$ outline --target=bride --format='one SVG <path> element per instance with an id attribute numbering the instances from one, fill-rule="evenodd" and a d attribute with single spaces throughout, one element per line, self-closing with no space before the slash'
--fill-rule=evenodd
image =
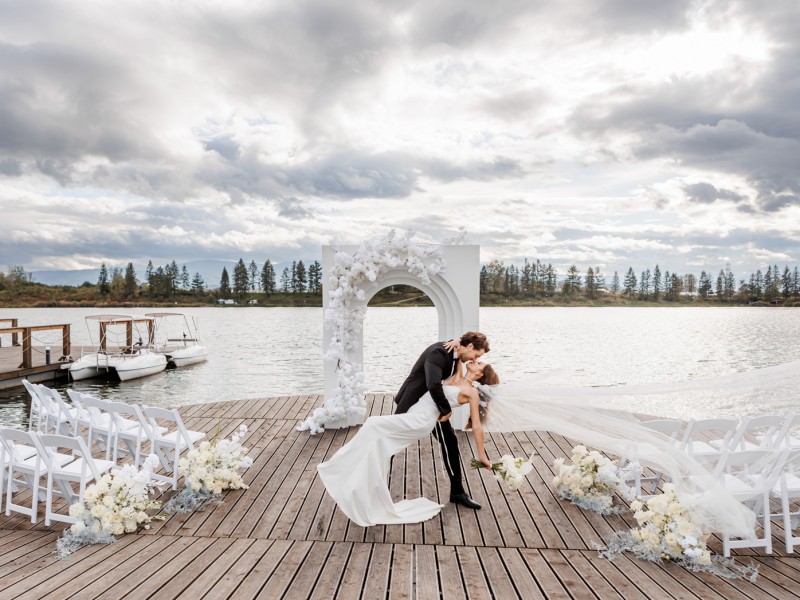
<path id="1" fill-rule="evenodd" d="M 328 492 L 342 511 L 355 523 L 362 526 L 381 524 L 413 523 L 427 520 L 438 514 L 443 506 L 426 498 L 409 499 L 394 503 L 388 488 L 388 478 L 391 457 L 431 433 L 437 423 L 439 412 L 430 394 L 426 393 L 406 413 L 369 417 L 352 440 L 339 449 L 331 459 L 318 465 L 318 473 Z M 443 381 L 443 390 L 452 408 L 469 403 L 471 423 L 479 460 L 490 470 L 491 464 L 485 452 L 483 426 L 486 419 L 488 397 L 472 386 L 474 382 L 484 385 L 496 385 L 500 379 L 490 364 L 472 361 L 466 364 L 466 374 L 462 375 L 459 368 L 451 378 Z"/>

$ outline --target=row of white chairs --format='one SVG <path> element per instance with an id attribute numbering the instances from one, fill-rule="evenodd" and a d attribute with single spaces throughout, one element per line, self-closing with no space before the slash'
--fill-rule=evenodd
<path id="1" fill-rule="evenodd" d="M 0 430 L 0 457 L 4 466 L 0 478 L 5 499 L 5 513 L 8 517 L 12 511 L 30 516 L 32 523 L 36 523 L 38 515 L 38 505 L 43 496 L 45 500 L 45 523 L 48 527 L 53 520 L 74 523 L 77 519 L 53 510 L 54 493 L 62 495 L 69 505 L 75 502 L 82 502 L 87 485 L 98 479 L 114 467 L 113 461 L 93 458 L 84 438 L 4 428 Z M 19 486 L 31 489 L 30 507 L 14 501 L 14 493 L 19 491 Z M 43 477 L 47 477 L 45 486 L 40 485 Z M 72 484 L 78 484 L 79 490 L 75 492 Z M 59 450 L 69 450 L 69 454 Z"/>
<path id="2" fill-rule="evenodd" d="M 31 516 L 32 522 L 36 522 L 38 501 L 46 499 L 45 521 L 48 526 L 51 520 L 75 521 L 65 515 L 57 515 L 52 510 L 52 493 L 64 495 L 68 502 L 82 501 L 86 485 L 117 465 L 121 453 L 130 454 L 136 468 L 141 464 L 144 444 L 149 443 L 149 452 L 157 454 L 165 474 L 153 473 L 153 478 L 170 484 L 176 490 L 179 478 L 178 462 L 181 453 L 205 437 L 205 433 L 188 430 L 177 411 L 104 400 L 69 389 L 70 404 L 58 391 L 25 381 L 25 386 L 31 396 L 31 410 L 28 432 L 11 429 L 0 430 L 3 469 L 0 488 L 4 492 L 6 516 L 13 510 Z M 32 491 L 31 507 L 21 506 L 13 501 L 13 493 L 20 484 Z M 92 458 L 92 449 L 96 444 L 105 458 Z M 80 484 L 76 495 L 69 481 Z M 40 479 L 46 476 L 48 483 L 42 487 Z M 65 448 L 70 454 L 60 453 Z"/>
<path id="3" fill-rule="evenodd" d="M 679 448 L 699 461 L 708 465 L 714 477 L 736 498 L 744 503 L 754 511 L 760 523 L 763 536 L 746 539 L 734 539 L 722 531 L 724 556 L 729 556 L 731 548 L 763 547 L 768 554 L 772 552 L 771 520 L 782 519 L 787 553 L 793 553 L 795 544 L 800 544 L 800 536 L 794 535 L 793 520 L 796 524 L 800 512 L 791 512 L 791 502 L 800 499 L 800 478 L 794 474 L 800 467 L 800 440 L 794 436 L 794 431 L 800 424 L 800 414 L 747 417 L 743 419 L 710 419 L 685 421 L 673 419 L 666 419 L 642 422 L 648 427 L 664 434 Z M 650 494 L 654 493 L 664 477 L 660 472 L 651 477 L 641 477 L 641 483 L 650 483 Z M 771 500 L 780 505 L 778 510 L 772 511 Z"/>

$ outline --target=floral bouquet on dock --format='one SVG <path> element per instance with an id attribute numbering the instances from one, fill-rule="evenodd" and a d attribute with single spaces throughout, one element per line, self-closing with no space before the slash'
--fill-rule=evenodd
<path id="1" fill-rule="evenodd" d="M 220 431 L 218 427 L 217 433 L 211 441 L 204 441 L 188 452 L 186 456 L 179 460 L 179 472 L 185 479 L 185 487 L 164 506 L 165 511 L 174 514 L 189 512 L 216 498 L 225 490 L 247 489 L 239 470 L 249 468 L 253 461 L 247 455 L 248 450 L 239 443 L 248 430 L 243 423 L 230 439 L 220 439 Z"/>
<path id="2" fill-rule="evenodd" d="M 72 504 L 69 508 L 70 516 L 77 519 L 57 541 L 58 556 L 63 559 L 83 545 L 114 542 L 116 535 L 134 532 L 141 526 L 148 529 L 153 518 L 145 511 L 161 508 L 161 501 L 150 499 L 150 493 L 160 485 L 151 478 L 152 471 L 158 466 L 158 458 L 153 453 L 145 460 L 141 470 L 129 464 L 102 476 L 99 481 L 87 487 L 84 493 L 84 502 Z"/>
<path id="3" fill-rule="evenodd" d="M 532 462 L 533 454 L 529 459 L 518 458 L 508 455 L 503 455 L 499 462 L 492 463 L 491 470 L 498 481 L 506 486 L 511 491 L 517 491 L 523 482 L 525 477 L 533 469 Z M 471 468 L 481 469 L 486 467 L 480 460 L 471 459 Z"/>
<path id="4" fill-rule="evenodd" d="M 757 569 L 749 566 L 738 565 L 731 560 L 712 555 L 706 544 L 709 534 L 703 531 L 691 511 L 685 507 L 672 484 L 665 484 L 664 493 L 652 497 L 645 502 L 637 498 L 630 504 L 639 527 L 625 532 L 615 532 L 602 554 L 610 559 L 616 554 L 625 551 L 630 551 L 638 558 L 657 562 L 661 560 L 670 560 L 694 571 L 704 571 L 729 578 L 745 577 L 753 582 L 757 575 Z"/>
<path id="5" fill-rule="evenodd" d="M 639 468 L 637 464 L 632 464 L 626 469 L 621 470 L 616 463 L 594 450 L 590 451 L 583 445 L 577 445 L 572 450 L 571 463 L 567 465 L 562 457 L 554 461 L 553 467 L 555 474 L 553 483 L 559 496 L 583 508 L 602 514 L 617 514 L 623 510 L 613 506 L 613 495 L 616 490 L 625 498 L 632 498 L 634 491 L 625 484 L 631 470 Z"/>

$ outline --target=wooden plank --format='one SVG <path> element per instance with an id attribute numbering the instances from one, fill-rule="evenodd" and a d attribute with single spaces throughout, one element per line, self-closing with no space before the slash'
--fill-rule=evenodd
<path id="1" fill-rule="evenodd" d="M 283 558 L 277 565 L 273 573 L 264 585 L 257 597 L 263 600 L 271 600 L 282 597 L 290 587 L 297 576 L 306 558 L 315 544 L 324 544 L 320 549 L 326 554 L 328 549 L 323 542 L 291 542 L 291 547 Z M 313 579 L 315 579 L 323 558 L 317 553 L 309 562 L 309 567 L 314 570 Z M 238 598 L 242 596 L 237 593 Z"/>
<path id="2" fill-rule="evenodd" d="M 389 586 L 389 577 L 392 560 L 392 556 L 393 546 L 389 544 L 372 544 L 372 554 L 369 563 L 364 585 L 364 589 L 368 596 L 383 594 L 384 596 Z"/>
<path id="3" fill-rule="evenodd" d="M 409 600 L 413 597 L 414 583 L 413 573 L 414 555 L 414 550 L 413 546 L 400 544 L 394 544 L 393 549 L 391 575 L 389 585 L 389 600 Z"/>
<path id="4" fill-rule="evenodd" d="M 560 552 L 590 589 L 599 597 L 605 600 L 628 600 L 628 598 L 620 594 L 611 583 L 588 562 L 582 552 L 577 550 L 564 550 Z"/>
<path id="5" fill-rule="evenodd" d="M 270 540 L 237 540 L 237 550 L 241 550 L 241 545 L 245 546 L 244 550 L 231 565 L 224 574 L 203 597 L 204 600 L 216 600 L 233 596 L 234 592 L 267 552 L 274 542 Z"/>
<path id="6" fill-rule="evenodd" d="M 459 563 L 461 566 L 461 572 L 469 600 L 488 600 L 492 598 L 491 593 L 475 548 L 471 547 L 457 547 L 456 550 Z"/>
<path id="7" fill-rule="evenodd" d="M 434 461 L 432 446 L 432 436 L 428 435 L 419 440 L 421 483 L 421 492 L 422 496 L 436 502 L 443 504 L 449 499 L 449 490 L 446 496 L 440 497 L 435 475 L 437 465 Z M 441 515 L 437 516 L 424 522 L 422 526 L 424 544 L 444 544 L 444 538 Z"/>
<path id="8" fill-rule="evenodd" d="M 558 578 L 542 555 L 542 550 L 519 549 L 518 551 L 522 559 L 527 566 L 531 574 L 540 587 L 543 593 L 548 600 L 569 600 L 571 597 L 563 583 Z"/>
<path id="9" fill-rule="evenodd" d="M 500 559 L 507 570 L 519 597 L 529 600 L 544 600 L 545 598 L 522 557 L 516 549 L 500 548 L 498 550 Z"/>
<path id="10" fill-rule="evenodd" d="M 235 589 L 235 598 L 238 600 L 248 600 L 257 597 L 265 583 L 272 575 L 281 563 L 283 559 L 292 547 L 293 543 L 288 541 L 274 541 L 271 545 L 252 568 L 240 581 L 238 585 Z M 211 598 L 221 597 L 213 594 L 217 593 L 217 590 L 212 590 Z M 305 551 L 308 548 L 301 546 L 300 549 Z"/>
<path id="11" fill-rule="evenodd" d="M 369 563 L 373 544 L 355 543 L 353 546 L 336 596 L 337 600 L 355 600 L 360 598 L 366 573 Z"/>
<path id="12" fill-rule="evenodd" d="M 519 596 L 500 556 L 497 548 L 485 548 L 477 548 L 478 555 L 482 563 L 484 572 L 488 580 L 493 598 L 514 598 Z"/>
<path id="13" fill-rule="evenodd" d="M 335 597 L 337 589 L 345 571 L 345 566 L 349 558 L 352 547 L 350 543 L 332 542 L 332 548 L 310 595 L 310 600 L 328 600 Z"/>
<path id="14" fill-rule="evenodd" d="M 405 488 L 403 498 L 408 499 L 415 499 L 421 497 L 420 451 L 419 446 L 419 441 L 410 445 L 404 454 L 406 455 L 405 476 Z M 413 523 L 404 526 L 404 539 L 405 543 L 418 544 L 424 543 L 422 523 Z"/>
<path id="15" fill-rule="evenodd" d="M 251 544 L 250 540 L 246 540 L 227 538 L 229 539 L 214 539 L 212 544 L 203 554 L 197 565 L 199 573 L 195 574 L 191 579 L 182 581 L 186 587 L 180 593 L 180 597 L 189 598 L 200 598 L 214 588 L 216 584 L 230 567 L 236 564 L 241 556 Z M 179 597 L 176 593 L 174 597 Z"/>
<path id="16" fill-rule="evenodd" d="M 421 600 L 426 599 L 438 599 L 440 596 L 439 584 L 437 574 L 437 562 L 434 547 L 429 545 L 418 545 L 414 547 L 415 561 L 416 585 L 416 597 Z"/>
<path id="17" fill-rule="evenodd" d="M 570 563 L 565 558 L 561 551 L 553 550 L 542 550 L 541 554 L 548 564 L 558 577 L 570 594 L 576 600 L 595 600 L 595 597 L 591 590 L 578 574 Z"/>
<path id="18" fill-rule="evenodd" d="M 327 560 L 330 552 L 333 547 L 333 543 L 329 542 L 309 542 L 311 545 L 311 549 L 301 564 L 301 566 L 288 588 L 285 599 L 304 598 L 309 598 L 316 588 L 316 583 Z M 262 592 L 261 597 L 270 598 L 279 596 L 265 596 L 265 592 L 269 587 L 269 583 Z"/>
<path id="19" fill-rule="evenodd" d="M 389 488 L 392 499 L 396 502 L 404 498 L 405 492 L 406 452 L 401 452 L 392 457 L 389 478 Z M 384 541 L 394 543 L 404 543 L 404 527 L 401 525 L 390 525 L 385 527 L 384 532 Z"/>
<path id="20" fill-rule="evenodd" d="M 466 597 L 466 591 L 465 591 L 455 548 L 451 546 L 436 546 L 436 553 L 439 570 L 439 575 L 442 598 L 444 600 L 460 600 Z"/>

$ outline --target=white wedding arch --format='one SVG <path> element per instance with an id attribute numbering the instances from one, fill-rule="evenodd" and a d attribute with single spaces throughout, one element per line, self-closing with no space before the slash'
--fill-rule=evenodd
<path id="1" fill-rule="evenodd" d="M 479 291 L 480 247 L 476 245 L 454 244 L 414 244 L 408 234 L 398 238 L 393 231 L 381 239 L 365 242 L 358 246 L 322 246 L 324 337 L 324 404 L 300 425 L 299 429 L 317 433 L 327 428 L 340 428 L 363 423 L 365 418 L 365 393 L 363 366 L 363 322 L 369 300 L 381 290 L 393 285 L 409 285 L 420 289 L 432 300 L 437 311 L 439 323 L 438 338 L 444 340 L 459 336 L 466 331 L 479 329 Z M 464 426 L 454 414 L 454 426 Z"/>

